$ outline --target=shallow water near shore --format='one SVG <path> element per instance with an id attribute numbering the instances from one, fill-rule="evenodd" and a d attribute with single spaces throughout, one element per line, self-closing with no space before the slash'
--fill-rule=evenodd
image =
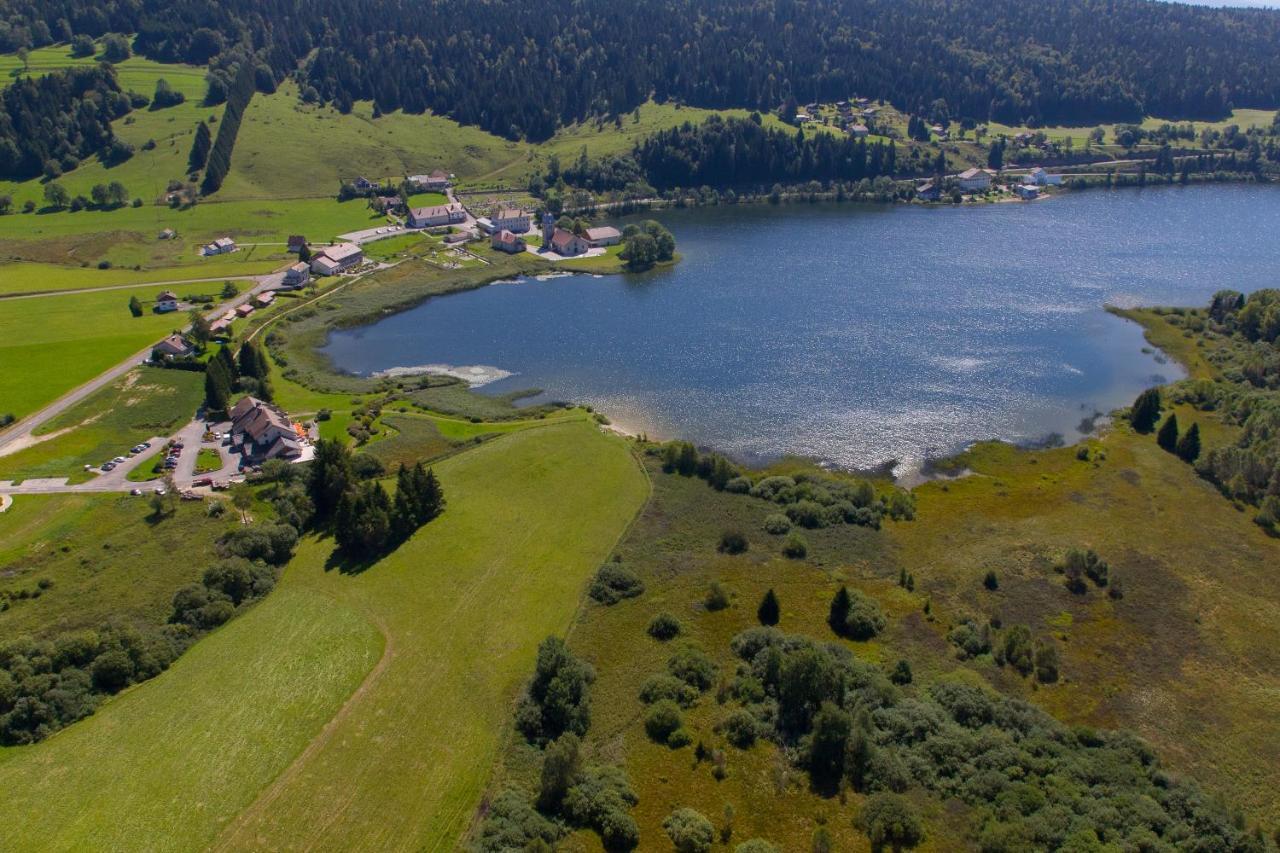
<path id="1" fill-rule="evenodd" d="M 1218 288 L 1251 290 L 1280 281 L 1280 189 L 1224 185 L 1073 193 L 1042 202 L 961 209 L 832 205 L 751 206 L 662 211 L 656 214 L 675 234 L 684 261 L 673 269 L 634 276 L 553 278 L 444 296 L 367 326 L 335 332 L 324 350 L 338 367 L 363 375 L 421 364 L 484 365 L 513 374 L 483 386 L 486 394 L 539 386 L 548 398 L 590 403 L 630 430 L 658 437 L 683 437 L 751 462 L 794 452 L 846 468 L 871 469 L 893 461 L 897 474 L 909 476 L 927 461 L 987 438 L 1029 443 L 1078 440 L 1094 415 L 1129 403 L 1142 388 L 1183 376 L 1180 367 L 1148 349 L 1138 326 L 1105 313 L 1103 305 L 1203 305 Z"/>

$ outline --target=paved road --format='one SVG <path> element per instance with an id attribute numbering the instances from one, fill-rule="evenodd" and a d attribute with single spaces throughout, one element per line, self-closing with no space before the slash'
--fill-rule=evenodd
<path id="1" fill-rule="evenodd" d="M 150 357 L 152 347 L 148 346 L 86 383 L 66 393 L 49 404 L 0 432 L 0 456 L 7 455 L 18 440 L 31 436 L 36 429 L 117 379 Z M 279 288 L 283 280 L 283 272 L 254 277 L 255 286 L 207 312 L 205 316 L 212 322 L 227 311 L 244 303 L 263 290 Z"/>
<path id="2" fill-rule="evenodd" d="M 149 281 L 130 284 L 74 289 L 64 289 L 14 294 L 0 295 L 0 301 L 7 300 L 27 299 L 57 296 L 71 296 L 98 292 L 145 288 L 154 286 L 159 287 L 178 286 L 186 284 L 191 284 L 246 280 L 258 280 L 263 276 L 241 275 L 233 275 L 210 278 L 202 278 L 160 281 Z"/>

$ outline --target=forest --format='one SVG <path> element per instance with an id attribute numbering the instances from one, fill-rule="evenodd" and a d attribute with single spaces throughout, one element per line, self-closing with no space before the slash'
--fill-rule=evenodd
<path id="1" fill-rule="evenodd" d="M 518 4 L 505 0 L 481 4 L 427 4 L 390 0 L 353 5 L 333 0 L 198 0 L 91 3 L 86 0 L 3 0 L 0 4 L 0 51 L 115 33 L 137 33 L 132 49 L 152 59 L 213 65 L 224 89 L 231 64 L 252 63 L 258 87 L 268 90 L 287 75 L 298 73 L 305 97 L 349 109 L 355 100 L 373 100 L 378 111 L 436 112 L 507 137 L 542 140 L 562 125 L 590 116 L 627 113 L 651 97 L 710 108 L 741 107 L 770 110 L 789 104 L 865 95 L 938 120 L 996 120 L 1014 124 L 1077 124 L 1139 120 L 1145 115 L 1201 120 L 1222 118 L 1232 107 L 1272 108 L 1280 104 L 1280 13 L 1266 10 L 1218 9 L 1130 0 L 1053 0 L 1032 4 L 1009 0 L 833 0 L 821 3 L 792 0 L 656 0 Z"/>

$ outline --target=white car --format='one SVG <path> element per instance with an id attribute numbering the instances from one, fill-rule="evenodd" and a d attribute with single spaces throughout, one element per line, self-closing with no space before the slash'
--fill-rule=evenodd
<path id="1" fill-rule="evenodd" d="M 140 496 L 143 494 L 141 489 L 135 487 L 129 492 L 133 496 Z"/>
<path id="2" fill-rule="evenodd" d="M 126 461 L 125 457 L 121 456 L 116 456 L 112 461 L 117 464 L 120 464 Z"/>

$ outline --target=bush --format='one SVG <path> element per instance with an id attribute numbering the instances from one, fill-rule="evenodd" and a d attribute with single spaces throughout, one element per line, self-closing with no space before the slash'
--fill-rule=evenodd
<path id="1" fill-rule="evenodd" d="M 917 847 L 923 840 L 924 832 L 920 820 L 908 801 L 900 795 L 884 792 L 869 797 L 858 817 L 858 824 L 866 833 L 874 850 L 878 851 L 887 847 L 895 851 Z"/>
<path id="2" fill-rule="evenodd" d="M 733 555 L 744 553 L 749 549 L 749 544 L 744 534 L 736 530 L 729 530 L 722 533 L 719 542 L 717 550 L 722 553 Z"/>
<path id="3" fill-rule="evenodd" d="M 880 633 L 886 625 L 886 620 L 880 607 L 876 601 L 856 590 L 850 591 L 843 587 L 833 603 L 833 616 L 835 609 L 843 610 L 843 618 L 833 624 L 833 628 L 842 636 L 856 640 L 865 640 L 870 639 Z M 844 593 L 844 602 L 836 609 L 837 602 L 842 597 L 840 593 Z"/>
<path id="4" fill-rule="evenodd" d="M 986 589 L 990 591 L 994 591 L 998 589 L 999 585 L 998 579 L 996 573 L 989 569 L 984 576 L 983 584 Z"/>
<path id="5" fill-rule="evenodd" d="M 722 723 L 720 727 L 726 739 L 730 744 L 742 749 L 748 749 L 753 745 L 759 736 L 759 725 L 753 715 L 745 709 L 739 708 L 731 713 Z"/>
<path id="6" fill-rule="evenodd" d="M 644 584 L 634 571 L 616 562 L 611 562 L 601 566 L 588 592 L 591 598 L 606 605 L 612 605 L 624 599 L 638 596 L 644 592 Z"/>
<path id="7" fill-rule="evenodd" d="M 681 626 L 676 617 L 668 612 L 663 612 L 656 615 L 650 622 L 646 632 L 652 637 L 661 641 L 666 641 L 672 639 L 681 633 Z"/>
<path id="8" fill-rule="evenodd" d="M 589 689 L 596 675 L 591 666 L 573 656 L 560 638 L 551 635 L 540 644 L 535 672 L 517 709 L 516 725 L 529 741 L 542 744 L 555 739 L 566 733 L 584 735 L 590 722 Z"/>
<path id="9" fill-rule="evenodd" d="M 764 839 L 754 838 L 738 845 L 735 849 L 735 853 L 780 853 L 779 848 Z"/>
<path id="10" fill-rule="evenodd" d="M 718 582 L 712 582 L 709 587 L 707 594 L 704 600 L 704 605 L 708 611 L 715 612 L 728 608 L 730 605 L 730 596 L 723 586 Z"/>
<path id="11" fill-rule="evenodd" d="M 807 555 L 807 543 L 804 537 L 798 532 L 792 532 L 788 536 L 783 546 L 782 551 L 783 555 L 790 559 L 804 559 Z"/>
<path id="12" fill-rule="evenodd" d="M 811 500 L 801 500 L 788 506 L 786 510 L 786 514 L 792 522 L 800 526 L 811 529 L 826 527 L 829 521 L 829 517 L 821 504 Z"/>
<path id="13" fill-rule="evenodd" d="M 692 707 L 697 701 L 700 694 L 699 690 L 673 675 L 666 673 L 652 675 L 641 687 L 639 697 L 645 704 L 651 704 L 665 700 L 670 700 L 685 708 Z"/>
<path id="14" fill-rule="evenodd" d="M 912 683 L 913 679 L 913 673 L 910 665 L 908 661 L 904 659 L 900 659 L 890 673 L 889 677 L 891 682 L 898 685 L 904 685 Z"/>
<path id="15" fill-rule="evenodd" d="M 690 808 L 682 808 L 674 811 L 664 820 L 663 826 L 677 853 L 705 853 L 711 849 L 715 841 L 715 833 L 713 825 L 705 816 Z"/>
<path id="16" fill-rule="evenodd" d="M 668 659 L 668 670 L 675 677 L 700 691 L 705 691 L 714 684 L 718 671 L 718 667 L 699 646 L 691 643 L 685 643 Z"/>
<path id="17" fill-rule="evenodd" d="M 763 528 L 766 533 L 773 535 L 781 535 L 790 531 L 792 525 L 790 520 L 786 515 L 779 513 L 773 513 L 766 517 L 763 524 Z"/>
<path id="18" fill-rule="evenodd" d="M 652 705 L 645 719 L 645 731 L 654 741 L 665 744 L 669 736 L 682 726 L 683 722 L 678 705 L 673 701 L 665 699 Z"/>

